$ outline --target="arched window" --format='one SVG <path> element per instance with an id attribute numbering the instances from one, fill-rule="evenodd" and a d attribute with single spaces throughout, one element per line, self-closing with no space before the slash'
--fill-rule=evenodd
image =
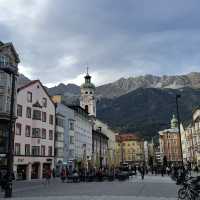
<path id="1" fill-rule="evenodd" d="M 88 105 L 85 105 L 85 111 L 88 112 Z"/>

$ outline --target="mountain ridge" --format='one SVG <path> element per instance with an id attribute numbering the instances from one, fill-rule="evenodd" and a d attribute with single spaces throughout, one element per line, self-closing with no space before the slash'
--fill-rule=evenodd
<path id="1" fill-rule="evenodd" d="M 123 95 L 135 90 L 139 88 L 159 88 L 163 89 L 165 88 L 178 89 L 186 87 L 196 88 L 200 88 L 200 72 L 192 72 L 185 75 L 177 75 L 171 76 L 165 75 L 161 76 L 157 76 L 149 74 L 143 76 L 124 78 L 123 77 L 114 82 L 106 84 L 96 87 L 96 94 L 98 98 L 106 98 L 110 99 L 122 96 Z M 76 96 L 80 94 L 80 87 L 74 84 L 68 84 L 66 85 L 62 83 L 54 87 L 48 89 L 49 93 L 52 95 L 58 94 L 65 95 L 65 94 L 69 95 L 70 93 L 75 95 Z"/>

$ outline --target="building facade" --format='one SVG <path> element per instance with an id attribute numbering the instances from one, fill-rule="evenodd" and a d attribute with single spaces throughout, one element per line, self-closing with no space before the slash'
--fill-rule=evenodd
<path id="1" fill-rule="evenodd" d="M 18 64 L 20 61 L 18 56 L 12 43 L 4 43 L 0 41 L 0 168 L 2 167 L 6 167 L 7 163 L 8 150 L 9 130 L 10 115 L 12 87 L 12 80 L 17 80 L 15 76 L 11 75 L 11 73 L 17 74 L 18 68 Z M 14 105 L 14 109 L 16 106 L 16 87 L 14 87 Z M 16 114 L 14 111 L 13 120 L 14 122 L 16 118 Z"/>
<path id="2" fill-rule="evenodd" d="M 90 120 L 89 119 L 88 113 L 81 107 L 79 106 L 70 106 L 68 107 L 74 111 L 74 136 L 75 154 L 75 160 L 79 162 L 85 159 L 85 156 L 88 161 L 91 160 L 92 156 L 92 124 Z"/>
<path id="3" fill-rule="evenodd" d="M 181 133 L 182 145 L 184 161 L 186 163 L 191 163 L 191 164 L 200 166 L 200 108 L 196 108 L 193 113 L 193 117 L 190 124 L 185 127 L 182 128 Z"/>
<path id="4" fill-rule="evenodd" d="M 97 129 L 92 131 L 92 162 L 93 167 L 95 166 L 97 168 L 108 167 L 112 167 L 108 165 L 111 163 L 111 159 L 108 154 L 109 153 L 108 148 L 108 142 L 109 138 L 102 132 L 101 128 L 99 128 Z"/>
<path id="5" fill-rule="evenodd" d="M 35 179 L 42 178 L 45 170 L 54 168 L 54 148 L 55 116 L 55 106 L 51 99 L 48 95 L 45 89 L 39 80 L 35 80 L 24 86 L 18 89 L 17 98 L 17 118 L 15 128 L 15 134 L 14 165 L 14 169 L 13 169 L 17 179 Z"/>
<path id="6" fill-rule="evenodd" d="M 108 140 L 107 143 L 108 141 L 108 151 L 107 155 L 109 160 L 108 164 L 110 165 L 108 166 L 113 166 L 115 163 L 115 151 L 116 141 L 116 137 L 117 133 L 116 133 L 106 124 L 98 119 L 94 119 L 96 120 L 93 120 L 93 129 L 95 130 L 99 130 L 100 127 L 102 133 L 106 136 L 107 136 Z"/>
<path id="7" fill-rule="evenodd" d="M 139 164 L 145 162 L 144 153 L 144 140 L 141 138 L 135 135 L 135 134 L 130 133 L 128 134 L 120 134 L 116 136 L 116 157 L 118 164 L 122 163 Z"/>
<path id="8" fill-rule="evenodd" d="M 56 121 L 55 138 L 55 164 L 56 173 L 60 173 L 62 169 L 63 165 L 64 157 L 64 123 L 65 119 L 64 115 L 63 115 L 58 112 L 56 112 Z"/>
<path id="9" fill-rule="evenodd" d="M 178 121 L 175 117 L 175 115 L 173 115 L 173 117 L 171 121 L 171 128 L 160 131 L 159 132 L 160 155 L 162 162 L 164 158 L 170 163 L 177 163 L 182 162 L 181 148 L 179 131 L 178 128 Z"/>
<path id="10" fill-rule="evenodd" d="M 70 168 L 74 168 L 75 164 L 75 114 L 74 110 L 68 107 L 68 106 L 61 102 L 57 102 L 56 105 L 56 113 L 63 116 L 64 119 L 63 123 L 64 132 L 63 139 L 63 143 L 62 145 L 64 149 L 63 150 L 63 156 L 62 165 L 65 165 L 69 167 Z M 59 166 L 61 165 L 61 161 L 58 163 L 57 161 L 57 166 Z M 58 141 L 57 138 L 56 141 Z M 61 141 L 60 142 L 61 144 Z"/>

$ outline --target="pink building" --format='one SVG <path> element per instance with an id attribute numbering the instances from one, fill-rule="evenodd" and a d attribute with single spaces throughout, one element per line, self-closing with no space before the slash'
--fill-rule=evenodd
<path id="1" fill-rule="evenodd" d="M 42 178 L 44 174 L 44 170 L 50 168 L 52 169 L 54 166 L 54 143 L 55 121 L 55 106 L 51 99 L 48 95 L 45 89 L 39 80 L 35 80 L 22 87 L 18 89 L 17 98 L 17 118 L 15 127 L 14 154 L 14 172 L 17 179 L 33 179 Z"/>

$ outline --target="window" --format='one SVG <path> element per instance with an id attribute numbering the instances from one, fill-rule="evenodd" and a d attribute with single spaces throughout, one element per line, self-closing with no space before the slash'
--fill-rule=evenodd
<path id="1" fill-rule="evenodd" d="M 42 100 L 42 105 L 43 107 L 47 107 L 47 100 L 48 99 L 44 98 Z"/>
<path id="2" fill-rule="evenodd" d="M 26 109 L 26 116 L 27 118 L 31 118 L 31 109 L 32 108 L 28 107 Z"/>
<path id="3" fill-rule="evenodd" d="M 63 136 L 64 133 L 60 132 L 56 132 L 55 135 L 55 140 L 58 141 L 62 141 L 62 143 L 64 139 Z"/>
<path id="4" fill-rule="evenodd" d="M 72 158 L 74 157 L 74 150 L 70 149 L 69 152 L 69 157 Z"/>
<path id="5" fill-rule="evenodd" d="M 38 146 L 32 146 L 32 156 L 39 156 L 40 154 L 40 147 Z"/>
<path id="6" fill-rule="evenodd" d="M 43 128 L 42 131 L 42 139 L 46 139 L 46 129 Z"/>
<path id="7" fill-rule="evenodd" d="M 64 127 L 64 120 L 61 118 L 57 117 L 56 120 L 56 125 L 62 127 Z"/>
<path id="8" fill-rule="evenodd" d="M 27 92 L 27 102 L 30 102 L 31 104 L 32 100 L 32 93 L 31 92 Z"/>
<path id="9" fill-rule="evenodd" d="M 52 150 L 52 146 L 49 146 L 48 149 L 48 156 L 52 156 L 52 152 L 53 154 Z"/>
<path id="10" fill-rule="evenodd" d="M 8 129 L 7 131 L 1 127 L 0 130 L 0 155 L 2 153 L 3 154 L 7 152 L 8 138 L 7 139 L 8 135 Z"/>
<path id="11" fill-rule="evenodd" d="M 25 135 L 26 137 L 30 137 L 31 133 L 31 127 L 28 125 L 26 125 L 25 131 Z"/>
<path id="12" fill-rule="evenodd" d="M 32 138 L 40 138 L 40 129 L 38 128 L 32 128 Z"/>
<path id="13" fill-rule="evenodd" d="M 49 140 L 53 140 L 53 131 L 51 130 L 49 130 Z"/>
<path id="14" fill-rule="evenodd" d="M 70 136 L 70 144 L 74 144 L 74 136 Z"/>
<path id="15" fill-rule="evenodd" d="M 41 120 L 41 111 L 37 110 L 33 110 L 33 119 L 37 120 Z"/>
<path id="16" fill-rule="evenodd" d="M 7 98 L 6 107 L 6 112 L 10 112 L 10 105 L 11 101 L 9 100 L 11 99 L 8 95 L 7 97 L 6 100 Z"/>
<path id="17" fill-rule="evenodd" d="M 88 105 L 85 105 L 85 111 L 88 112 Z"/>
<path id="18" fill-rule="evenodd" d="M 46 112 L 42 112 L 42 122 L 46 122 Z"/>
<path id="19" fill-rule="evenodd" d="M 30 144 L 25 144 L 25 154 L 26 156 L 30 156 Z"/>
<path id="20" fill-rule="evenodd" d="M 20 150 L 20 144 L 19 143 L 15 143 L 15 155 L 20 155 L 21 151 Z"/>
<path id="21" fill-rule="evenodd" d="M 53 126 L 53 115 L 49 115 L 49 124 L 52 124 Z"/>
<path id="22" fill-rule="evenodd" d="M 9 65 L 10 61 L 9 57 L 8 57 L 4 55 L 0 55 L 0 65 L 1 67 L 5 67 L 5 66 Z"/>
<path id="23" fill-rule="evenodd" d="M 21 135 L 21 125 L 22 124 L 18 123 L 16 125 L 16 135 Z"/>
<path id="24" fill-rule="evenodd" d="M 69 120 L 69 130 L 74 130 L 74 122 L 71 120 Z"/>
<path id="25" fill-rule="evenodd" d="M 19 105 L 18 103 L 17 108 L 17 116 L 23 117 L 22 116 L 22 105 Z"/>
<path id="26" fill-rule="evenodd" d="M 45 156 L 45 146 L 43 144 L 41 147 L 41 156 Z"/>
<path id="27" fill-rule="evenodd" d="M 4 96 L 2 95 L 0 95 L 0 111 L 4 111 Z"/>

